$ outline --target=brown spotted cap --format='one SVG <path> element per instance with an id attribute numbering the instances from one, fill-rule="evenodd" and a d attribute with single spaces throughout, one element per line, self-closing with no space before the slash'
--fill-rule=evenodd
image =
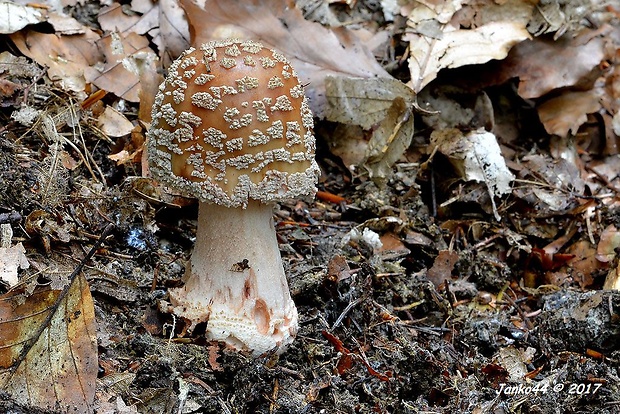
<path id="1" fill-rule="evenodd" d="M 315 141 L 312 130 L 314 121 L 303 89 L 295 72 L 285 57 L 255 41 L 226 40 L 210 42 L 186 51 L 170 66 L 168 76 L 160 86 L 152 111 L 152 125 L 148 133 L 149 166 L 154 178 L 185 195 L 228 207 L 245 207 L 250 198 L 264 202 L 279 201 L 315 193 L 319 170 L 315 157 Z"/>

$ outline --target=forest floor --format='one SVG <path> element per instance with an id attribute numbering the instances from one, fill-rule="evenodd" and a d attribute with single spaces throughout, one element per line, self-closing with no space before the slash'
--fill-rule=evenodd
<path id="1" fill-rule="evenodd" d="M 46 72 L 51 67 L 38 60 L 33 41 L 54 31 L 43 23 L 2 37 L 0 68 L 0 224 L 10 224 L 12 235 L 2 244 L 0 302 L 18 295 L 9 280 L 9 265 L 19 268 L 20 298 L 65 279 L 79 267 L 92 293 L 98 355 L 94 411 L 104 413 L 620 413 L 620 232 L 620 114 L 620 11 L 607 7 L 605 20 L 591 27 L 564 27 L 568 37 L 541 35 L 505 59 L 437 71 L 432 81 L 418 87 L 415 105 L 406 91 L 389 101 L 374 125 L 346 125 L 333 107 L 355 95 L 342 86 L 339 97 L 326 85 L 331 101 L 318 103 L 317 72 L 311 72 L 316 109 L 317 160 L 322 171 L 317 198 L 278 203 L 273 214 L 289 285 L 299 313 L 299 333 L 284 354 L 252 358 L 195 335 L 182 338 L 180 322 L 157 308 L 171 287 L 179 286 L 192 251 L 196 232 L 197 202 L 169 193 L 147 175 L 142 154 L 148 110 L 139 99 L 121 99 L 121 92 L 99 95 L 87 85 L 81 95 Z M 414 64 L 405 62 L 415 52 L 401 34 L 413 25 L 411 15 L 387 20 L 379 2 L 357 1 L 320 6 L 333 13 L 319 18 L 305 7 L 306 19 L 323 28 L 329 18 L 369 23 L 382 16 L 374 31 L 391 33 L 381 63 L 401 86 L 410 80 Z M 5 383 L 0 390 L 0 413 L 71 412 L 71 408 L 45 409 L 22 402 Z M 102 6 L 76 5 L 69 9 L 76 20 L 103 31 Z M 532 87 L 530 72 L 549 64 L 572 70 L 545 69 L 545 79 Z M 484 166 L 473 172 L 463 153 L 482 157 Z M 541 53 L 553 47 L 566 60 L 548 61 Z M 27 264 L 7 256 L 17 245 L 22 247 Z M 597 52 L 598 60 L 581 73 L 577 66 Z M 8 333 L 6 322 L 0 305 L 0 329 Z M 114 229 L 95 245 L 109 223 Z M 551 82 L 573 76 L 570 85 Z M 372 81 L 358 77 L 358 88 Z M 117 115 L 130 122 L 128 131 Z"/>

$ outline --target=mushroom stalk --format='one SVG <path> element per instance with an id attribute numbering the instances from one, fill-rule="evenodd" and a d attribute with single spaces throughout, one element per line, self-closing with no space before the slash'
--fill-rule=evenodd
<path id="1" fill-rule="evenodd" d="M 273 221 L 273 205 L 249 199 L 247 208 L 229 208 L 204 202 L 200 202 L 196 243 L 191 259 L 191 266 L 186 272 L 184 286 L 170 291 L 170 299 L 174 313 L 190 321 L 192 331 L 198 323 L 206 322 L 206 339 L 223 341 L 235 348 L 251 351 L 254 357 L 276 348 L 281 350 L 293 340 L 297 330 L 297 311 L 290 294 L 281 259 Z"/>

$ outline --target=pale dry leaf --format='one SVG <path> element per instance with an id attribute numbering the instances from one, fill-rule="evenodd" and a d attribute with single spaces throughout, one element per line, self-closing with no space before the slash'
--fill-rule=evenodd
<path id="1" fill-rule="evenodd" d="M 438 151 L 447 157 L 452 165 L 464 181 L 483 182 L 487 188 L 495 217 L 499 222 L 500 218 L 493 197 L 500 197 L 511 192 L 511 185 L 515 178 L 507 167 L 495 135 L 482 129 L 470 132 L 466 136 L 459 129 L 446 129 L 432 132 L 431 137 L 431 144 L 437 147 Z"/>
<path id="2" fill-rule="evenodd" d="M 20 5 L 10 1 L 0 1 L 0 34 L 10 34 L 15 33 L 27 26 L 27 25 L 39 23 L 45 20 L 45 14 L 41 9 L 24 5 Z"/>
<path id="3" fill-rule="evenodd" d="M 56 34 L 65 35 L 72 35 L 81 34 L 85 33 L 86 29 L 79 21 L 72 17 L 64 14 L 53 12 L 49 12 L 46 21 L 53 27 Z"/>
<path id="4" fill-rule="evenodd" d="M 101 61 L 102 56 L 95 44 L 100 38 L 97 33 L 86 28 L 84 34 L 68 36 L 56 35 L 24 30 L 11 35 L 11 39 L 15 44 L 22 54 L 32 59 L 40 65 L 48 67 L 47 73 L 50 79 L 59 83 L 63 89 L 84 94 L 86 83 L 91 81 L 98 73 L 94 66 Z"/>
<path id="5" fill-rule="evenodd" d="M 392 167 L 403 155 L 411 143 L 414 131 L 414 120 L 411 103 L 406 101 L 401 97 L 396 97 L 389 108 L 385 117 L 373 133 L 368 145 L 364 166 L 368 171 L 371 178 L 379 185 L 385 185 L 389 177 L 392 173 Z"/>
<path id="6" fill-rule="evenodd" d="M 486 182 L 492 190 L 492 195 L 499 197 L 511 192 L 511 184 L 515 177 L 507 167 L 496 138 L 493 134 L 482 129 L 465 134 L 455 129 L 448 129 L 433 132 L 431 136 L 431 144 L 437 146 L 439 152 L 449 158 L 452 165 L 459 173 L 463 179 L 467 181 Z"/>
<path id="7" fill-rule="evenodd" d="M 429 38 L 412 33 L 405 35 L 404 39 L 410 43 L 409 67 L 411 75 L 411 80 L 409 84 L 415 92 L 419 92 L 429 83 L 436 78 L 440 70 L 448 68 L 456 68 L 461 66 L 485 63 L 493 59 L 503 59 L 514 45 L 531 37 L 522 24 L 508 21 L 503 22 L 493 22 L 470 30 L 456 29 L 448 25 L 444 28 L 441 38 L 437 39 Z"/>
<path id="8" fill-rule="evenodd" d="M 358 125 L 367 130 L 381 122 L 386 116 L 395 99 L 400 96 L 407 102 L 412 103 L 416 95 L 409 88 L 400 81 L 393 78 L 357 78 L 342 76 L 330 76 L 325 77 L 327 104 L 325 108 L 325 120 L 352 125 Z"/>
<path id="9" fill-rule="evenodd" d="M 161 0 L 159 3 L 159 32 L 155 33 L 153 41 L 159 48 L 160 57 L 166 66 L 174 59 L 190 46 L 190 31 L 185 12 L 181 7 L 178 0 Z"/>
<path id="10" fill-rule="evenodd" d="M 12 287 L 19 283 L 18 270 L 21 269 L 26 269 L 30 266 L 25 254 L 25 249 L 21 243 L 19 243 L 11 247 L 0 247 L 0 280 L 6 283 L 10 287 Z"/>
<path id="11" fill-rule="evenodd" d="M 150 49 L 148 38 L 132 32 L 125 35 L 116 31 L 101 39 L 99 43 L 105 55 L 106 61 L 105 66 L 98 75 L 91 81 L 97 86 L 131 102 L 138 102 L 141 87 L 140 82 L 140 76 L 148 76 L 157 77 L 156 62 L 157 58 L 154 52 Z"/>
<path id="12" fill-rule="evenodd" d="M 327 75 L 339 75 L 368 78 L 390 76 L 377 62 L 374 57 L 352 31 L 343 27 L 328 29 L 317 23 L 306 21 L 298 8 L 292 7 L 287 0 L 256 0 L 241 2 L 231 2 L 220 0 L 207 0 L 201 8 L 189 0 L 182 0 L 182 4 L 187 13 L 193 45 L 218 38 L 218 33 L 234 33 L 238 36 L 261 41 L 266 45 L 282 52 L 291 62 L 303 83 L 308 83 L 306 90 L 312 109 L 316 116 L 324 118 L 326 102 L 324 80 Z"/>
<path id="13" fill-rule="evenodd" d="M 325 113 L 325 119 L 347 125 L 358 125 L 369 131 L 376 126 L 368 143 L 364 140 L 354 139 L 349 142 L 336 141 L 335 154 L 340 152 L 346 165 L 352 168 L 360 164 L 364 164 L 371 176 L 380 183 L 391 173 L 391 167 L 399 159 L 410 144 L 413 133 L 413 118 L 408 116 L 406 122 L 400 122 L 406 113 L 410 115 L 415 97 L 412 90 L 401 82 L 392 78 L 354 78 L 343 76 L 327 76 L 325 80 L 327 103 Z"/>
<path id="14" fill-rule="evenodd" d="M 587 30 L 581 32 L 577 37 L 566 35 L 556 41 L 542 38 L 537 38 L 523 42 L 515 46 L 501 65 L 501 70 L 493 75 L 495 83 L 502 83 L 511 78 L 519 78 L 518 92 L 521 97 L 527 99 L 537 98 L 555 89 L 575 86 L 579 84 L 591 84 L 598 76 L 598 66 L 605 57 L 605 43 L 604 34 L 609 30 L 603 28 L 597 31 Z"/>
<path id="15" fill-rule="evenodd" d="M 616 252 L 620 245 L 620 233 L 616 227 L 612 224 L 605 228 L 601 234 L 599 242 L 597 246 L 596 258 L 600 261 L 605 263 L 610 262 L 617 256 Z"/>
<path id="16" fill-rule="evenodd" d="M 422 1 L 408 2 L 401 7 L 401 14 L 407 17 L 408 25 L 417 27 L 420 23 L 432 20 L 434 20 L 441 24 L 445 24 L 449 22 L 457 11 L 463 7 L 463 0 L 436 1 L 420 0 Z"/>
<path id="17" fill-rule="evenodd" d="M 601 99 L 604 92 L 601 88 L 596 88 L 585 91 L 566 92 L 556 97 L 550 99 L 541 104 L 537 109 L 540 120 L 549 134 L 565 137 L 569 134 L 575 135 L 581 125 L 587 121 L 587 115 L 598 112 L 601 108 Z"/>
<path id="18" fill-rule="evenodd" d="M 92 412 L 98 366 L 95 318 L 92 298 L 85 277 L 81 274 L 63 290 L 53 290 L 48 287 L 38 287 L 32 295 L 25 296 L 22 291 L 12 291 L 0 297 L 0 389 L 8 393 L 18 403 L 65 413 L 83 413 Z"/>
<path id="19" fill-rule="evenodd" d="M 98 117 L 97 122 L 98 127 L 107 135 L 111 137 L 121 137 L 130 134 L 134 127 L 134 126 L 122 113 L 110 106 L 106 106 L 104 112 Z"/>
<path id="20" fill-rule="evenodd" d="M 620 290 L 620 263 L 617 267 L 612 267 L 608 273 L 604 282 L 603 289 L 616 290 Z"/>
<path id="21" fill-rule="evenodd" d="M 528 372 L 528 369 L 525 363 L 530 361 L 535 351 L 534 348 L 527 348 L 531 354 L 529 355 L 518 349 L 511 346 L 507 347 L 503 347 L 492 357 L 495 363 L 501 366 L 507 371 L 509 380 L 516 383 L 520 383 Z"/>

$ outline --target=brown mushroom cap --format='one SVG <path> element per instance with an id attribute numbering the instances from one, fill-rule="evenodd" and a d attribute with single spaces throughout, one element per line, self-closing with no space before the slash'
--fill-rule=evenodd
<path id="1" fill-rule="evenodd" d="M 210 42 L 186 51 L 170 66 L 168 75 L 160 87 L 152 112 L 152 126 L 148 134 L 149 167 L 153 175 L 164 184 L 187 196 L 229 207 L 245 207 L 250 198 L 264 202 L 279 201 L 315 193 L 319 169 L 314 159 L 315 141 L 312 130 L 313 120 L 303 88 L 285 56 L 254 41 L 226 40 Z"/>

